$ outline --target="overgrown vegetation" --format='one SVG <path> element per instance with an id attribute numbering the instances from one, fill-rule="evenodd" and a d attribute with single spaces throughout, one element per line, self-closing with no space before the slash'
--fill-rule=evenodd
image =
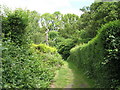
<path id="1" fill-rule="evenodd" d="M 45 88 L 49 87 L 55 74 L 55 71 L 60 68 L 63 64 L 62 59 L 70 61 L 76 65 L 78 69 L 83 71 L 90 78 L 94 80 L 96 84 L 95 87 L 99 87 L 112 88 L 120 87 L 120 72 L 119 74 L 120 66 L 120 35 L 120 2 L 95 2 L 90 6 L 79 9 L 85 13 L 80 16 L 73 14 L 62 14 L 58 11 L 51 14 L 49 13 L 45 13 L 40 15 L 38 12 L 34 11 L 27 10 L 17 9 L 13 11 L 6 7 L 2 7 L 2 15 L 1 13 L 2 21 L 2 33 L 1 31 L 2 40 L 0 43 L 0 50 L 2 50 L 1 56 L 2 62 L 2 84 L 1 84 L 3 88 Z"/>
<path id="2" fill-rule="evenodd" d="M 119 35 L 120 31 L 120 21 L 115 21 L 104 25 L 99 31 L 99 32 L 95 38 L 90 41 L 86 44 L 78 46 L 72 49 L 70 55 L 69 60 L 73 61 L 77 66 L 85 72 L 88 77 L 95 79 L 96 85 L 95 87 L 114 88 L 118 86 L 120 84 L 120 80 L 119 76 L 120 74 L 118 70 L 120 69 L 120 61 L 119 63 L 120 57 L 119 58 L 120 51 L 119 53 L 120 47 L 120 39 Z"/>
<path id="3" fill-rule="evenodd" d="M 25 28 L 28 26 L 29 22 L 28 23 L 29 17 L 28 19 L 29 14 L 27 11 L 20 9 L 19 11 L 19 9 L 9 13 L 6 13 L 5 17 L 4 15 L 2 21 L 3 36 L 4 34 L 3 40 L 3 44 L 2 42 L 3 47 L 2 56 L 2 87 L 5 88 L 47 88 L 50 84 L 55 74 L 54 72 L 61 66 L 62 62 L 61 60 L 62 60 L 61 56 L 57 53 L 56 49 L 42 44 L 38 45 L 33 45 L 38 48 L 33 48 L 33 46 L 31 46 L 31 44 L 28 34 L 27 36 L 28 31 L 29 30 Z M 54 51 L 54 55 L 53 53 Z"/>

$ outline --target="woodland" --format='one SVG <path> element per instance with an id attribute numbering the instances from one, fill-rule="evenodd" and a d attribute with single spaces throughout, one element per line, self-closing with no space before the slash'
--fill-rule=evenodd
<path id="1" fill-rule="evenodd" d="M 37 12 L 19 8 L 15 10 L 11 10 L 11 9 L 5 6 L 2 7 L 1 21 L 2 25 L 1 29 L 2 29 L 0 36 L 0 48 L 1 52 L 0 53 L 1 65 L 0 71 L 2 75 L 0 79 L 2 80 L 1 84 L 1 88 L 115 88 L 120 89 L 120 1 L 118 2 L 94 2 L 89 6 L 79 9 L 84 12 L 81 16 L 69 13 L 67 14 L 63 14 L 58 11 L 52 13 L 48 13 L 40 14 Z"/>

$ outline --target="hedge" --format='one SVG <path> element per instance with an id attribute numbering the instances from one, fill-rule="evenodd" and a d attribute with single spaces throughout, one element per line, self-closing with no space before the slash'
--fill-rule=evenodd
<path id="1" fill-rule="evenodd" d="M 67 59 L 74 62 L 80 70 L 83 70 L 88 77 L 93 79 L 94 80 L 96 84 L 95 87 L 114 88 L 120 85 L 120 72 L 119 74 L 120 66 L 120 32 L 120 21 L 118 20 L 116 21 L 110 22 L 102 26 L 102 27 L 99 31 L 95 38 L 94 38 L 86 44 L 78 46 L 75 46 L 77 47 L 71 49 L 69 58 Z"/>
<path id="2" fill-rule="evenodd" d="M 27 17 L 27 11 L 22 10 L 20 9 L 21 10 L 16 10 L 12 12 L 10 12 L 7 16 L 3 16 L 2 22 L 2 26 L 3 32 L 2 31 L 3 36 L 3 40 L 2 45 L 0 42 L 0 50 L 2 50 L 2 57 L 0 58 L 2 62 L 2 68 L 0 68 L 0 70 L 2 73 L 2 80 L 1 84 L 2 88 L 23 88 L 27 89 L 30 88 L 48 88 L 52 82 L 53 78 L 54 78 L 55 72 L 58 68 L 59 69 L 62 64 L 62 57 L 57 53 L 56 49 L 42 44 L 38 45 L 37 49 L 39 49 L 39 54 L 36 49 L 32 47 L 31 42 L 28 38 L 26 27 L 29 23 L 26 21 L 30 18 Z M 36 44 L 35 46 L 37 46 Z M 44 52 L 46 53 L 43 53 Z"/>

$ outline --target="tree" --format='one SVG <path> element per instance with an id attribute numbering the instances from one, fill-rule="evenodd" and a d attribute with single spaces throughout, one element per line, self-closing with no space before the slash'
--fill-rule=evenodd
<path id="1" fill-rule="evenodd" d="M 119 5 L 120 2 L 100 2 L 96 3 L 93 3 L 89 8 L 89 9 L 84 8 L 85 10 L 84 14 L 82 14 L 79 20 L 79 29 L 84 30 L 85 30 L 86 34 L 85 32 L 85 37 L 83 38 L 92 38 L 97 34 L 97 30 L 101 28 L 101 26 L 110 21 L 118 20 L 120 18 L 119 15 L 120 12 L 118 11 L 120 10 L 119 7 L 120 3 Z"/>
<path id="2" fill-rule="evenodd" d="M 52 31 L 53 21 L 52 19 L 53 17 L 50 13 L 46 13 L 42 15 L 40 19 L 40 25 L 43 26 L 41 27 L 45 29 L 45 39 L 47 46 L 48 44 L 48 34 L 51 29 Z"/>
<path id="3" fill-rule="evenodd" d="M 63 16 L 62 19 L 63 25 L 63 29 L 62 27 L 60 31 L 59 31 L 61 36 L 65 38 L 76 38 L 74 37 L 79 36 L 77 35 L 79 30 L 78 29 L 78 22 L 79 16 L 78 16 L 74 14 L 67 14 Z"/>
<path id="4" fill-rule="evenodd" d="M 41 39 L 42 35 L 39 24 L 40 16 L 40 14 L 35 11 L 31 11 L 27 10 L 29 15 L 29 22 L 28 20 L 29 24 L 26 29 L 30 32 L 28 32 L 29 38 L 36 44 L 38 44 L 43 41 Z"/>
<path id="5" fill-rule="evenodd" d="M 47 13 L 46 13 L 42 15 L 41 16 L 40 21 L 40 25 L 41 29 L 45 32 L 45 39 L 47 46 L 49 43 L 49 33 L 50 31 L 54 31 L 58 32 L 62 27 L 62 25 L 63 25 L 61 20 L 62 16 L 63 15 L 59 12 L 54 12 L 53 14 Z"/>

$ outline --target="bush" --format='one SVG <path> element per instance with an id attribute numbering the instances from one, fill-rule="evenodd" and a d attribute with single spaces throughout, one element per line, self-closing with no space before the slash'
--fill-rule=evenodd
<path id="1" fill-rule="evenodd" d="M 36 45 L 38 44 L 32 44 L 32 46 L 36 48 L 39 52 L 50 53 L 56 53 L 57 51 L 57 49 L 46 45 L 47 44 L 42 44 Z"/>
<path id="2" fill-rule="evenodd" d="M 11 41 L 7 41 L 3 43 L 4 49 L 3 48 L 2 59 L 2 87 L 5 88 L 47 88 L 51 84 L 51 80 L 52 80 L 55 74 L 56 69 L 59 69 L 62 64 L 62 59 L 60 55 L 56 52 L 56 54 L 46 53 L 39 53 L 37 54 L 34 49 L 35 48 L 31 48 L 28 46 L 17 46 L 13 43 L 9 42 Z"/>
<path id="3" fill-rule="evenodd" d="M 58 36 L 58 32 L 56 31 L 50 31 L 49 34 L 49 39 L 53 40 Z"/>
<path id="4" fill-rule="evenodd" d="M 62 59 L 60 55 L 58 54 L 56 49 L 45 45 L 44 44 L 34 45 L 32 45 L 38 49 L 35 51 L 35 49 L 30 45 L 27 34 L 26 27 L 28 23 L 27 22 L 28 17 L 26 15 L 27 12 L 23 10 L 16 10 L 13 12 L 8 14 L 8 16 L 4 16 L 3 23 L 3 34 L 4 34 L 2 46 L 1 48 L 1 39 L 0 42 L 0 50 L 2 50 L 2 70 L 0 67 L 0 71 L 2 71 L 2 82 L 1 84 L 2 88 L 47 88 L 51 84 L 51 80 L 52 80 L 55 74 L 55 70 L 59 68 L 62 64 Z M 36 53 L 37 50 L 40 53 Z M 49 55 L 49 59 L 48 57 Z"/>
<path id="5" fill-rule="evenodd" d="M 90 41 L 86 44 L 80 46 L 74 47 L 76 48 L 71 49 L 69 58 L 67 59 L 73 61 L 74 64 L 75 62 L 77 66 L 84 71 L 85 71 L 86 76 L 87 74 L 90 78 L 94 79 L 95 83 L 96 83 L 96 87 L 113 88 L 118 86 L 119 84 L 120 86 L 120 74 L 118 70 L 120 70 L 120 52 L 120 21 L 115 21 L 104 25 L 99 31 L 99 32 L 95 38 Z"/>
<path id="6" fill-rule="evenodd" d="M 53 72 L 50 72 L 50 68 L 49 65 L 45 65 L 42 60 L 41 57 L 36 54 L 33 50 L 29 49 L 27 48 L 29 47 L 20 46 L 22 47 L 16 46 L 14 46 L 16 45 L 10 42 L 6 42 L 4 43 L 3 44 L 5 48 L 3 51 L 2 58 L 3 56 L 2 63 L 2 70 L 3 68 L 2 75 L 2 87 L 5 88 L 34 88 L 47 87 L 49 85 L 50 81 L 52 78 Z"/>
<path id="7" fill-rule="evenodd" d="M 57 49 L 53 47 L 47 46 L 46 44 L 42 44 L 36 45 L 37 44 L 32 44 L 32 48 L 34 48 L 38 54 L 42 55 L 42 60 L 46 62 L 47 64 L 53 66 L 51 67 L 57 68 L 61 66 L 62 64 L 63 66 L 62 58 L 57 51 Z"/>
<path id="8" fill-rule="evenodd" d="M 74 41 L 70 39 L 67 39 L 59 43 L 58 49 L 58 53 L 60 53 L 62 55 L 63 59 L 67 59 L 69 57 L 70 53 L 70 49 L 75 46 L 75 45 Z"/>
<path id="9" fill-rule="evenodd" d="M 20 45 L 24 44 L 28 44 L 28 38 L 26 34 L 27 34 L 27 29 L 26 28 L 28 24 L 28 15 L 27 11 L 20 9 L 14 11 L 12 12 L 7 14 L 7 16 L 3 16 L 2 25 L 2 30 L 4 34 L 4 37 L 6 37 L 2 40 L 5 40 L 5 38 L 9 38 L 18 45 L 19 44 Z"/>
<path id="10" fill-rule="evenodd" d="M 115 86 L 120 85 L 120 71 L 119 73 L 120 67 L 120 22 L 119 20 L 117 21 L 111 22 L 107 24 L 104 26 L 103 27 L 100 32 L 100 33 L 104 33 L 103 40 L 104 38 L 105 44 L 104 42 L 104 47 L 106 52 L 106 56 L 104 58 L 105 61 L 104 62 L 105 65 L 109 65 L 108 66 L 110 70 L 109 71 L 109 78 L 111 83 L 111 87 L 117 87 Z"/>

